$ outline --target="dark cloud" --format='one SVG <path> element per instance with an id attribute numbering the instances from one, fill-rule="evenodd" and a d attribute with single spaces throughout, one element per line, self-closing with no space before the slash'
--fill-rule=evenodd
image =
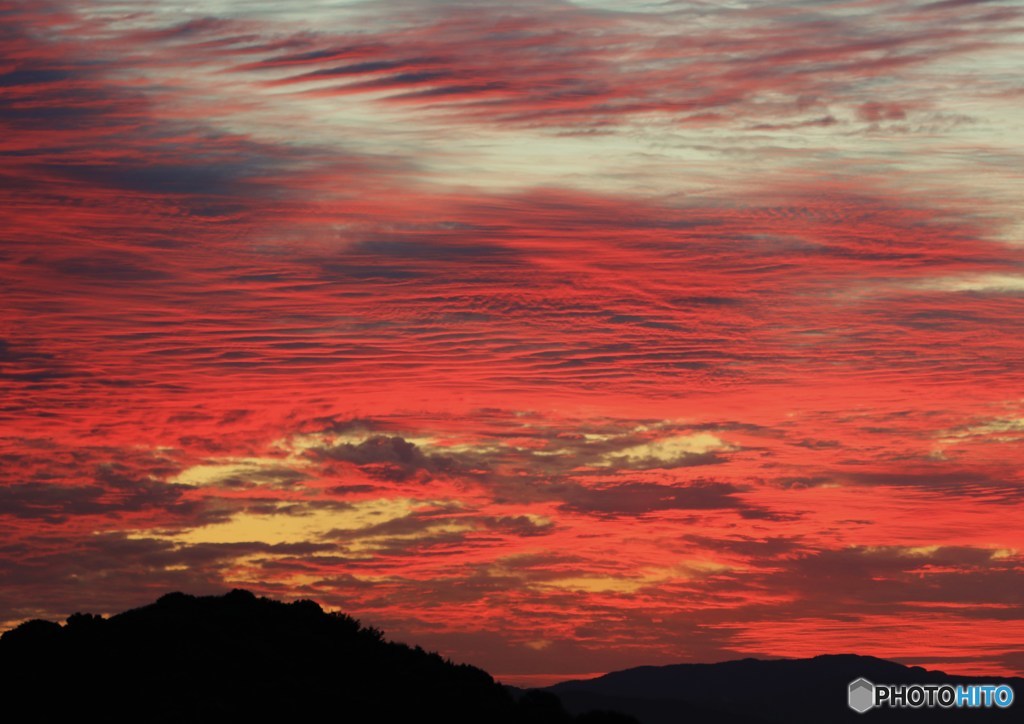
<path id="1" fill-rule="evenodd" d="M 479 518 L 479 522 L 487 529 L 498 533 L 521 537 L 529 537 L 550 534 L 556 526 L 550 522 L 538 522 L 534 519 L 524 515 L 517 516 L 490 516 Z"/>
<path id="2" fill-rule="evenodd" d="M 53 261 L 53 269 L 64 275 L 112 283 L 148 282 L 171 279 L 172 275 L 165 270 L 148 266 L 156 260 L 148 260 L 139 255 L 125 254 L 119 255 L 98 253 L 92 256 L 57 260 Z"/>
<path id="3" fill-rule="evenodd" d="M 444 475 L 467 471 L 462 461 L 451 456 L 436 454 L 425 454 L 417 445 L 397 436 L 373 435 L 358 443 L 344 443 L 331 447 L 315 448 L 308 453 L 318 458 L 349 462 L 362 468 L 375 477 L 386 480 L 403 481 L 415 477 L 427 480 L 434 475 Z"/>
<path id="4" fill-rule="evenodd" d="M 148 511 L 162 513 L 174 517 L 198 515 L 202 510 L 201 504 L 184 498 L 184 487 L 146 480 L 115 478 L 112 483 L 109 476 L 102 473 L 96 477 L 102 484 L 65 485 L 56 483 L 13 483 L 0 486 L 0 515 L 23 519 L 34 519 L 50 524 L 59 524 L 81 516 L 116 516 L 120 514 Z"/>
<path id="5" fill-rule="evenodd" d="M 393 70 L 405 67 L 411 67 L 438 62 L 442 59 L 434 58 L 410 58 L 403 59 L 371 61 L 327 68 L 319 69 L 303 76 L 291 80 L 296 80 L 321 77 L 354 75 Z M 307 57 L 303 60 L 312 59 Z"/>
<path id="6" fill-rule="evenodd" d="M 672 486 L 649 483 L 629 483 L 599 488 L 580 485 L 568 486 L 557 486 L 552 489 L 564 502 L 561 507 L 565 510 L 595 514 L 620 515 L 628 516 L 667 510 L 697 510 L 738 509 L 748 507 L 737 495 L 741 490 L 732 484 L 715 482 L 696 482 L 683 486 Z"/>
<path id="7" fill-rule="evenodd" d="M 0 609 L 5 616 L 62 619 L 76 610 L 104 613 L 116 612 L 126 606 L 141 605 L 151 602 L 153 592 L 181 591 L 186 590 L 201 593 L 222 592 L 232 587 L 227 580 L 231 569 L 240 558 L 267 556 L 305 556 L 333 549 L 332 545 L 308 543 L 289 544 L 239 543 L 182 545 L 174 541 L 113 533 L 99 533 L 85 538 L 42 538 L 15 544 L 0 545 Z M 138 586 L 141 578 L 146 585 Z"/>
<path id="8" fill-rule="evenodd" d="M 802 549 L 802 537 L 798 535 L 794 536 L 780 535 L 767 537 L 762 539 L 747 536 L 727 537 L 718 538 L 698 535 L 687 535 L 685 540 L 692 541 L 703 549 L 720 552 L 733 553 L 760 561 L 770 561 L 775 560 L 782 556 L 792 554 Z"/>
<path id="9" fill-rule="evenodd" d="M 556 528 L 552 523 L 527 516 L 491 516 L 461 511 L 456 507 L 446 508 L 437 506 L 424 510 L 417 510 L 408 515 L 371 526 L 329 531 L 323 538 L 344 543 L 358 542 L 362 546 L 370 545 L 379 555 L 400 556 L 412 556 L 419 555 L 432 548 L 456 545 L 463 549 L 473 547 L 487 548 L 506 542 L 510 538 L 525 538 L 548 535 Z"/>
<path id="10" fill-rule="evenodd" d="M 933 491 L 937 495 L 957 497 L 982 497 L 991 503 L 1018 504 L 1024 497 L 1024 492 L 1012 471 L 1007 471 L 1006 477 L 1000 477 L 997 473 L 974 469 L 949 470 L 948 466 L 936 467 L 928 471 L 917 470 L 885 472 L 845 472 L 832 474 L 835 479 L 848 481 L 855 484 L 870 486 L 910 487 Z"/>
<path id="11" fill-rule="evenodd" d="M 760 584 L 792 593 L 797 599 L 799 608 L 811 616 L 812 610 L 829 616 L 841 612 L 892 612 L 914 610 L 914 603 L 947 604 L 956 606 L 959 615 L 984 618 L 1001 617 L 1017 618 L 1024 603 L 1024 591 L 1019 587 L 1020 565 L 1016 559 L 994 556 L 995 549 L 949 546 L 916 548 L 896 546 L 856 547 L 800 553 L 779 564 L 780 570 L 761 579 Z M 1011 606 L 1005 610 L 986 608 L 971 609 L 963 605 L 987 603 Z"/>
<path id="12" fill-rule="evenodd" d="M 28 171 L 51 177 L 63 177 L 70 180 L 104 186 L 129 192 L 159 195 L 168 194 L 213 197 L 210 201 L 239 194 L 243 189 L 250 194 L 265 192 L 267 188 L 244 183 L 244 179 L 259 177 L 280 163 L 264 150 L 261 154 L 257 145 L 249 143 L 247 148 L 239 148 L 236 140 L 230 150 L 219 149 L 216 138 L 210 138 L 208 147 L 180 147 L 171 139 L 163 140 L 157 136 L 152 139 L 158 150 L 170 156 L 178 156 L 178 161 L 162 161 L 152 157 L 128 158 L 100 163 L 69 163 L 38 165 Z"/>

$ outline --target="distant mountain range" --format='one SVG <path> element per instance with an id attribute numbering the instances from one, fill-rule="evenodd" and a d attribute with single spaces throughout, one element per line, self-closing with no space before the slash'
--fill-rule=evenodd
<path id="1" fill-rule="evenodd" d="M 774 660 L 745 659 L 714 664 L 687 664 L 639 667 L 612 673 L 592 680 L 563 682 L 546 689 L 557 694 L 570 712 L 596 708 L 614 709 L 632 715 L 644 724 L 824 724 L 851 722 L 870 724 L 882 722 L 1024 722 L 1024 699 L 1005 709 L 900 709 L 874 708 L 860 714 L 847 707 L 848 684 L 861 677 L 876 684 L 969 684 L 974 683 L 1009 684 L 1017 696 L 1024 697 L 1024 678 L 950 676 L 944 673 L 906 666 L 873 657 L 848 654 L 818 656 L 806 659 Z"/>
<path id="2" fill-rule="evenodd" d="M 90 614 L 73 614 L 64 625 L 38 620 L 26 622 L 0 636 L 0 688 L 5 721 L 51 723 L 96 719 L 104 723 L 224 722 L 444 722 L 482 724 L 830 724 L 834 722 L 933 722 L 1021 721 L 1022 703 L 1005 710 L 873 710 L 858 715 L 847 707 L 847 685 L 860 676 L 876 683 L 975 683 L 975 679 L 927 671 L 869 657 L 844 655 L 795 660 L 746 660 L 707 665 L 695 664 L 628 669 L 591 680 L 565 682 L 541 691 L 503 687 L 481 669 L 448 661 L 432 652 L 385 640 L 382 633 L 340 613 L 326 613 L 312 600 L 284 604 L 237 589 L 222 597 L 168 594 L 152 604 L 104 619 Z M 983 679 L 987 683 L 1008 683 L 1024 697 L 1024 679 Z"/>

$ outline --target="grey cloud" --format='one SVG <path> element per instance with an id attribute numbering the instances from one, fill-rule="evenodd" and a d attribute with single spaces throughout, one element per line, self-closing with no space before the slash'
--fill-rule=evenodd
<path id="1" fill-rule="evenodd" d="M 417 445 L 397 436 L 373 435 L 358 444 L 344 443 L 331 447 L 315 448 L 309 452 L 315 458 L 344 461 L 359 466 L 375 477 L 386 480 L 403 481 L 417 476 L 427 481 L 434 475 L 469 473 L 464 456 L 458 457 L 446 455 L 424 453 Z"/>
<path id="2" fill-rule="evenodd" d="M 552 492 L 557 492 L 559 498 L 565 501 L 561 507 L 569 511 L 614 515 L 633 515 L 666 510 L 703 510 L 741 508 L 747 507 L 736 495 L 739 491 L 737 487 L 728 483 L 710 482 L 697 482 L 684 486 L 670 486 L 651 483 L 630 483 L 600 488 L 592 488 L 579 485 L 552 486 Z"/>

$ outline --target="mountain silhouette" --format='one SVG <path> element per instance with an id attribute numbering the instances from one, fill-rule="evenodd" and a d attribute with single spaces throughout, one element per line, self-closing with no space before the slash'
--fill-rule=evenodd
<path id="1" fill-rule="evenodd" d="M 309 599 L 287 604 L 237 590 L 220 597 L 170 593 L 152 604 L 107 618 L 79 613 L 69 617 L 65 625 L 39 620 L 24 623 L 0 636 L 0 688 L 6 721 L 50 723 L 88 720 L 141 723 L 188 722 L 407 722 L 430 721 L 472 724 L 629 724 L 634 719 L 613 713 L 593 712 L 574 717 L 567 714 L 556 696 L 539 690 L 514 695 L 480 668 L 453 663 L 422 649 L 384 640 L 383 633 L 341 613 L 327 613 Z"/>
<path id="2" fill-rule="evenodd" d="M 220 597 L 168 593 L 155 603 L 106 618 L 76 612 L 64 625 L 40 620 L 28 621 L 0 636 L 0 683 L 5 721 L 48 723 L 91 720 L 113 723 L 322 721 L 345 722 L 430 722 L 479 724 L 809 724 L 901 722 L 1019 722 L 1020 702 L 1007 709 L 874 709 L 859 715 L 847 707 L 847 686 L 860 676 L 878 684 L 935 684 L 1006 683 L 1024 697 L 1024 679 L 954 676 L 865 656 L 835 655 L 793 660 L 743 660 L 720 663 L 638 667 L 583 681 L 567 681 L 545 689 L 522 690 L 500 685 L 480 668 L 451 662 L 423 649 L 385 640 L 383 633 L 342 613 L 327 613 L 309 599 L 285 604 L 238 589 Z"/>
<path id="3" fill-rule="evenodd" d="M 588 680 L 563 682 L 546 689 L 558 695 L 569 711 L 602 708 L 614 709 L 632 715 L 644 724 L 822 724 L 853 722 L 876 724 L 880 722 L 1000 722 L 1021 721 L 1021 702 L 1016 702 L 1006 709 L 900 709 L 874 708 L 860 715 L 847 706 L 847 686 L 860 677 L 877 684 L 968 684 L 975 683 L 1010 684 L 1016 696 L 1024 696 L 1024 679 L 974 676 L 954 676 L 866 656 L 847 654 L 819 656 L 807 659 L 777 660 L 746 659 L 714 664 L 687 664 L 637 667 Z"/>

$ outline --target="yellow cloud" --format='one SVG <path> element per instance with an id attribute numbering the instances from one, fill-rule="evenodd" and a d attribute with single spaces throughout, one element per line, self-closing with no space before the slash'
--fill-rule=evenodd
<path id="1" fill-rule="evenodd" d="M 359 530 L 407 516 L 417 509 L 432 504 L 428 502 L 398 498 L 369 500 L 353 503 L 347 508 L 314 510 L 296 515 L 293 506 L 284 503 L 277 505 L 275 511 L 267 513 L 240 513 L 227 521 L 177 532 L 154 530 L 139 530 L 131 538 L 160 538 L 188 544 L 260 542 L 274 544 L 307 542 L 321 539 L 329 532 L 336 529 Z"/>
<path id="2" fill-rule="evenodd" d="M 244 458 L 223 458 L 215 463 L 195 465 L 182 471 L 171 482 L 184 485 L 203 486 L 216 485 L 232 479 L 244 480 L 251 478 L 258 482 L 271 484 L 290 481 L 295 479 L 296 474 L 293 468 L 308 465 L 305 461 L 290 459 L 286 460 L 264 457 L 246 457 Z"/>
<path id="3" fill-rule="evenodd" d="M 714 574 L 732 570 L 731 566 L 707 560 L 694 560 L 681 562 L 669 567 L 652 568 L 637 576 L 575 576 L 538 582 L 538 586 L 593 593 L 634 593 L 642 588 L 670 581 L 699 579 Z"/>
<path id="4" fill-rule="evenodd" d="M 707 432 L 700 432 L 689 435 L 678 435 L 630 447 L 606 454 L 600 464 L 608 466 L 623 462 L 631 462 L 651 460 L 662 462 L 671 462 L 689 455 L 699 455 L 718 450 L 729 450 L 734 449 L 716 436 Z"/>

